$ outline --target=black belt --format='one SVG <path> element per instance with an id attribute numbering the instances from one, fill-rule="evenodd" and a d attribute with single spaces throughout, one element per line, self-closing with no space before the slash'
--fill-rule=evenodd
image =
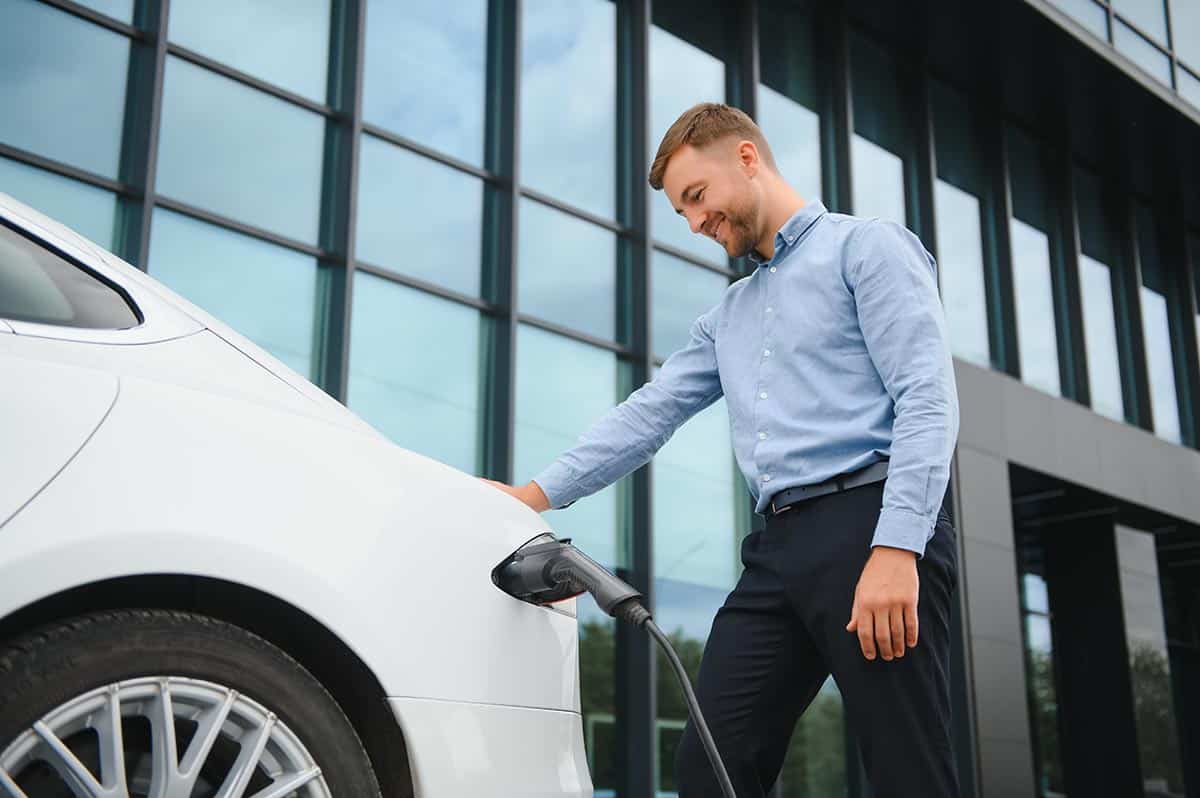
<path id="1" fill-rule="evenodd" d="M 880 481 L 887 477 L 889 460 L 883 460 L 853 472 L 839 475 L 818 483 L 787 488 L 778 492 L 771 498 L 768 517 L 784 512 L 799 502 L 820 496 L 838 492 Z"/>

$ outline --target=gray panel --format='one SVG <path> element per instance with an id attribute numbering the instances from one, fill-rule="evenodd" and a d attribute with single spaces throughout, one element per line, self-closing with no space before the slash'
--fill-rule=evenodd
<path id="1" fill-rule="evenodd" d="M 972 537 L 995 545 L 1013 547 L 1011 500 L 1007 463 L 1002 459 L 969 447 L 960 446 L 957 455 L 958 469 L 957 476 L 962 496 L 961 503 L 961 518 L 957 519 L 959 528 L 965 537 Z"/>
<path id="2" fill-rule="evenodd" d="M 1004 409 L 1001 395 L 997 388 L 997 380 L 1009 378 L 955 358 L 954 362 L 960 409 L 959 444 L 997 453 L 1007 450 L 1004 431 Z"/>
<path id="3" fill-rule="evenodd" d="M 971 634 L 1020 646 L 1022 642 L 1017 572 L 1014 549 L 981 541 L 975 538 L 963 537 L 965 582 Z"/>
<path id="4" fill-rule="evenodd" d="M 1030 734 L 1023 647 L 1020 642 L 1011 643 L 973 636 L 972 645 L 977 724 L 981 731 L 991 737 L 1028 743 Z"/>
<path id="5" fill-rule="evenodd" d="M 1010 460 L 1040 471 L 1048 471 L 1054 467 L 1056 460 L 1052 408 L 1057 402 L 1054 398 L 1011 379 L 1005 379 L 1000 385 L 1005 419 L 1006 451 Z"/>
<path id="6" fill-rule="evenodd" d="M 1055 451 L 1054 470 L 1065 479 L 1081 485 L 1100 485 L 1102 478 L 1099 457 L 1099 435 L 1115 423 L 1074 402 L 1062 401 L 1052 403 L 1052 417 Z"/>
<path id="7" fill-rule="evenodd" d="M 1108 434 L 1098 437 L 1100 453 L 1100 464 L 1103 480 L 1099 489 L 1116 497 L 1140 504 L 1146 504 L 1146 479 L 1149 472 L 1158 472 L 1161 453 L 1152 454 L 1156 441 L 1150 433 L 1138 428 L 1117 424 L 1109 427 Z"/>
<path id="8" fill-rule="evenodd" d="M 1035 795 L 1032 757 L 1028 743 L 982 737 L 979 742 L 980 754 L 980 798 L 1010 798 Z"/>

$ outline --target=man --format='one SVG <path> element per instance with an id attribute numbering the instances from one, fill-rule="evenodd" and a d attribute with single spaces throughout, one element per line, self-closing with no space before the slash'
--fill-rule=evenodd
<path id="1" fill-rule="evenodd" d="M 589 429 L 577 445 L 522 488 L 493 483 L 539 511 L 562 507 L 599 490 L 647 461 L 684 421 L 725 394 L 737 460 L 766 525 L 742 543 L 743 574 L 714 620 L 697 681 L 698 698 L 740 798 L 764 797 L 777 778 L 795 723 L 831 672 L 840 688 L 875 796 L 957 796 L 950 733 L 949 676 L 949 605 L 957 579 L 955 532 L 942 508 L 958 426 L 956 392 L 932 258 L 913 234 L 895 223 L 829 213 L 819 202 L 807 203 L 778 175 L 768 144 L 750 117 L 726 105 L 707 103 L 690 108 L 666 131 L 648 180 L 663 191 L 694 232 L 714 238 L 731 257 L 749 255 L 756 271 L 730 286 L 720 303 L 694 322 L 689 343 L 666 361 L 658 375 Z M 681 798 L 721 795 L 691 723 L 681 740 L 676 767 Z"/>

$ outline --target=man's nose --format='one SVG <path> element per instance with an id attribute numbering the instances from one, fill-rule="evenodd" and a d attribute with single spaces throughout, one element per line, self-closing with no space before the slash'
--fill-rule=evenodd
<path id="1" fill-rule="evenodd" d="M 706 216 L 706 214 L 695 212 L 687 215 L 687 218 L 691 232 L 699 234 L 702 230 Z"/>

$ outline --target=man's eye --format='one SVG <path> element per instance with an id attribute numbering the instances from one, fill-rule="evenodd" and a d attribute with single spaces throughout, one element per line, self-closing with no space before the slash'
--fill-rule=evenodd
<path id="1" fill-rule="evenodd" d="M 701 201 L 704 193 L 704 189 L 701 189 L 695 194 L 694 201 L 697 202 Z"/>

